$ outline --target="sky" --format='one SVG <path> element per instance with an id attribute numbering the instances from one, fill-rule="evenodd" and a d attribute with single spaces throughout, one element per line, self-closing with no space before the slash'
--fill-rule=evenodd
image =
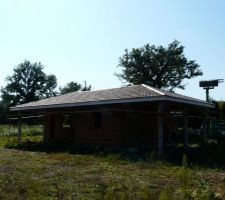
<path id="1" fill-rule="evenodd" d="M 185 47 L 185 54 L 188 59 L 195 60 L 200 65 L 204 75 L 190 80 L 185 80 L 186 88 L 184 91 L 180 90 L 176 90 L 176 92 L 205 100 L 205 91 L 197 85 L 202 80 L 225 78 L 225 0 L 208 1 L 204 0 L 146 0 L 0 0 L 0 87 L 6 84 L 5 79 L 7 75 L 12 75 L 14 67 L 26 59 L 32 62 L 41 62 L 45 67 L 44 71 L 48 74 L 55 74 L 58 80 L 58 86 L 62 86 L 71 81 L 83 82 L 85 80 L 92 85 L 92 90 L 118 87 L 122 86 L 121 81 L 113 74 L 121 72 L 118 66 L 119 57 L 124 54 L 124 49 L 129 49 L 141 47 L 147 43 L 166 46 L 175 39 L 181 42 Z M 213 99 L 220 100 L 225 100 L 225 83 L 221 83 L 218 88 L 210 91 L 210 95 Z"/>

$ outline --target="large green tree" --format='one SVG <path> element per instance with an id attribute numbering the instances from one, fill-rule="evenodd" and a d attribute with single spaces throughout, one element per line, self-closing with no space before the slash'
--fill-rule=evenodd
<path id="1" fill-rule="evenodd" d="M 26 103 L 37 100 L 49 97 L 56 95 L 56 93 L 55 89 L 57 85 L 57 80 L 55 76 L 53 75 L 48 75 L 43 72 L 44 67 L 40 62 L 38 63 L 31 63 L 30 61 L 26 60 L 24 62 L 18 65 L 13 69 L 13 73 L 12 75 L 7 77 L 6 79 L 7 85 L 3 88 L 1 88 L 2 96 L 2 104 L 6 106 L 13 106 L 19 104 Z"/>
<path id="2" fill-rule="evenodd" d="M 120 57 L 118 66 L 122 68 L 122 72 L 120 74 L 116 74 L 121 80 L 127 83 L 136 84 L 146 84 L 153 87 L 162 88 L 170 90 L 174 90 L 175 88 L 179 88 L 183 89 L 186 87 L 183 83 L 183 79 L 190 79 L 199 76 L 203 74 L 201 70 L 199 65 L 193 60 L 189 60 L 185 57 L 184 52 L 184 47 L 179 42 L 175 40 L 166 47 L 147 44 L 140 48 L 134 48 L 130 51 L 125 48 L 125 54 L 121 57 Z"/>
<path id="3" fill-rule="evenodd" d="M 90 91 L 91 89 L 91 85 L 87 85 L 87 83 L 88 82 L 84 81 L 84 85 L 81 84 L 73 81 L 70 81 L 72 82 L 68 82 L 64 87 L 59 87 L 59 92 L 60 94 L 64 94 L 72 92 L 81 91 Z"/>

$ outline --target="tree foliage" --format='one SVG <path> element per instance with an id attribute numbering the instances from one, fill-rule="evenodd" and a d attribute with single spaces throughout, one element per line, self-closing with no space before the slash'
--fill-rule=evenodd
<path id="1" fill-rule="evenodd" d="M 81 91 L 90 91 L 91 89 L 91 85 L 88 85 L 86 80 L 85 82 L 84 80 L 84 84 L 81 88 Z"/>
<path id="2" fill-rule="evenodd" d="M 203 74 L 199 68 L 201 67 L 193 60 L 189 60 L 185 57 L 184 52 L 184 47 L 179 42 L 175 40 L 166 47 L 147 44 L 140 48 L 134 48 L 130 51 L 125 48 L 125 53 L 119 60 L 119 64 L 118 66 L 122 68 L 122 73 L 116 75 L 123 81 L 134 84 L 146 84 L 150 86 L 172 90 L 179 88 L 184 89 L 185 85 L 182 83 L 184 79 L 190 79 L 199 76 Z"/>
<path id="3" fill-rule="evenodd" d="M 225 102 L 223 100 L 223 104 L 222 111 L 223 118 L 225 121 Z"/>
<path id="4" fill-rule="evenodd" d="M 61 87 L 60 86 L 59 91 L 60 94 L 64 94 L 72 92 L 81 91 L 90 91 L 91 89 L 91 85 L 87 85 L 87 82 L 85 81 L 83 86 L 82 84 L 72 81 L 68 83 L 63 87 Z"/>
<path id="5" fill-rule="evenodd" d="M 72 82 L 67 83 L 64 87 L 60 87 L 59 89 L 59 93 L 62 94 L 64 94 L 72 92 L 79 91 L 81 88 L 81 84 L 80 84 L 76 82 L 70 81 Z"/>
<path id="6" fill-rule="evenodd" d="M 7 121 L 7 117 L 6 114 L 8 111 L 9 103 L 4 101 L 0 101 L 0 123 L 5 123 Z"/>
<path id="7" fill-rule="evenodd" d="M 225 101 L 214 101 L 213 103 L 215 104 L 215 108 L 216 110 L 219 114 L 219 119 L 221 120 L 225 120 Z"/>
<path id="8" fill-rule="evenodd" d="M 56 93 L 55 89 L 57 85 L 57 80 L 55 76 L 53 75 L 46 75 L 43 71 L 44 67 L 40 62 L 38 63 L 33 63 L 33 64 L 29 61 L 25 60 L 25 61 L 14 68 L 12 76 L 9 76 L 6 78 L 7 84 L 4 88 L 1 88 L 3 105 L 4 104 L 9 106 L 13 106 L 19 104 L 26 103 L 37 100 L 49 97 L 56 95 Z"/>

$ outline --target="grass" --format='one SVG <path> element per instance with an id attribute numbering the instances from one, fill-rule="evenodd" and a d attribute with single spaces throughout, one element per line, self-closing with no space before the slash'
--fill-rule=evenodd
<path id="1" fill-rule="evenodd" d="M 36 135 L 41 135 L 42 133 L 42 129 L 43 129 L 42 125 L 28 125 L 22 124 L 22 130 L 23 134 L 28 136 L 31 135 L 31 136 Z M 17 126 L 15 125 L 0 125 L 0 136 L 16 136 L 17 132 Z"/>
<path id="2" fill-rule="evenodd" d="M 13 125 L 9 126 L 10 125 L 0 125 L 0 147 L 4 147 L 6 145 L 15 146 L 17 142 L 17 126 Z M 21 128 L 22 130 L 22 136 L 21 134 L 22 141 L 26 142 L 30 141 L 31 142 L 36 142 L 41 141 L 43 137 L 42 134 L 42 129 L 43 129 L 41 125 L 25 125 L 23 124 Z"/>
<path id="3" fill-rule="evenodd" d="M 181 188 L 184 181 L 180 178 L 183 168 L 182 166 L 174 165 L 161 161 L 146 162 L 142 161 L 133 162 L 122 159 L 116 155 L 101 156 L 93 155 L 74 154 L 64 153 L 46 153 L 0 148 L 0 199 L 92 199 L 158 199 L 164 189 L 169 187 L 173 190 L 179 192 L 179 188 Z M 189 183 L 188 188 L 194 189 L 197 188 L 199 179 L 206 182 L 212 189 L 216 193 L 223 195 L 225 183 L 225 174 L 224 170 L 189 168 L 190 177 L 188 174 Z"/>
<path id="4" fill-rule="evenodd" d="M 99 200 L 116 200 L 129 199 L 134 200 L 138 199 L 145 200 L 150 199 L 154 200 L 187 199 L 199 200 L 216 199 L 225 199 L 225 171 L 223 167 L 203 167 L 200 165 L 189 163 L 185 155 L 181 161 L 175 163 L 163 160 L 158 160 L 150 153 L 146 160 L 142 157 L 139 159 L 132 159 L 128 156 L 117 153 L 105 153 L 100 151 L 93 153 L 76 150 L 72 151 L 60 148 L 55 148 L 55 144 L 49 147 L 37 142 L 42 137 L 39 135 L 29 135 L 23 134 L 24 145 L 18 147 L 6 136 L 0 137 L 1 144 L 0 151 L 0 199 L 9 200 L 15 199 L 20 200 L 30 200 L 34 199 L 43 200 L 66 199 L 90 200 L 94 199 Z M 9 148 L 4 147 L 7 143 Z M 29 139 L 29 142 L 25 141 Z"/>

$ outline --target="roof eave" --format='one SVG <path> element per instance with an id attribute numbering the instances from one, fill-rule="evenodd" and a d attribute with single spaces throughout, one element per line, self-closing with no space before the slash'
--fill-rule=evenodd
<path id="1" fill-rule="evenodd" d="M 130 103 L 147 102 L 166 101 L 170 101 L 180 103 L 198 106 L 203 107 L 211 108 L 215 108 L 215 105 L 211 103 L 201 101 L 197 101 L 185 99 L 175 98 L 177 97 L 163 96 L 154 97 L 135 98 L 127 99 L 119 99 L 103 101 L 82 102 L 78 103 L 71 103 L 61 104 L 47 105 L 37 106 L 17 107 L 11 107 L 10 110 L 12 112 L 16 112 L 34 110 L 42 110 L 47 109 L 64 108 L 75 107 L 88 106 L 93 106 L 102 105 L 117 104 Z"/>

